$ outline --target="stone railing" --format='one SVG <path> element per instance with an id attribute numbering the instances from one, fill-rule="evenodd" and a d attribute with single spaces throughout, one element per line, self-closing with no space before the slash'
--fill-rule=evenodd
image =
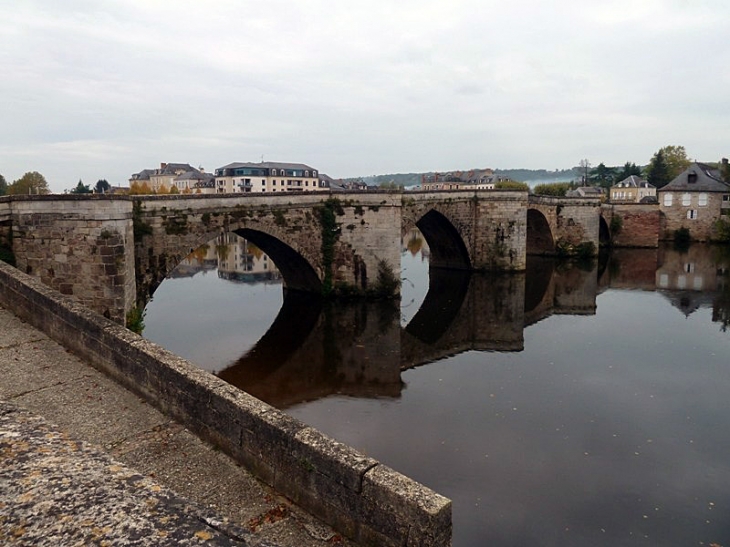
<path id="1" fill-rule="evenodd" d="M 36 279 L 0 262 L 0 304 L 45 333 L 91 364 L 134 391 L 202 437 L 217 446 L 277 490 L 345 535 L 365 545 L 392 546 L 434 546 L 451 545 L 451 502 L 418 483 L 264 403 L 203 370 L 49 288 Z"/>

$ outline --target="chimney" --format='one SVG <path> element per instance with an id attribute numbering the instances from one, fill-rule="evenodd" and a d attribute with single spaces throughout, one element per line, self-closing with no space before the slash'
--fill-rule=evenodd
<path id="1" fill-rule="evenodd" d="M 167 164 L 168 163 L 162 163 L 161 161 L 160 165 L 160 169 L 163 170 L 166 168 Z"/>

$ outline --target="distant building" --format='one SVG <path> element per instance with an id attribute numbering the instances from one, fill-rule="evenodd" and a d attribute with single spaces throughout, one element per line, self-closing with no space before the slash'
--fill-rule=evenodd
<path id="1" fill-rule="evenodd" d="M 605 195 L 603 188 L 594 186 L 582 186 L 566 192 L 566 197 L 586 197 L 601 198 Z"/>
<path id="2" fill-rule="evenodd" d="M 460 190 L 493 190 L 497 182 L 509 180 L 505 177 L 495 175 L 493 169 L 477 169 L 466 171 L 457 171 L 441 173 L 433 173 L 421 175 L 421 189 L 425 191 Z"/>
<path id="3" fill-rule="evenodd" d="M 159 169 L 145 169 L 132 175 L 129 180 L 131 188 L 135 186 L 141 187 L 145 184 L 152 193 L 168 193 L 174 186 L 181 193 L 193 193 L 203 189 L 213 178 L 213 174 L 205 173 L 202 168 L 197 169 L 186 163 L 161 163 Z"/>
<path id="4" fill-rule="evenodd" d="M 320 190 L 320 178 L 317 170 L 305 164 L 273 162 L 247 163 L 235 162 L 219 168 L 215 170 L 215 185 L 216 193 L 245 193 L 290 192 L 310 192 Z"/>
<path id="5" fill-rule="evenodd" d="M 610 190 L 610 201 L 613 203 L 656 203 L 656 187 L 636 175 L 632 175 L 628 177 L 612 186 Z"/>
<path id="6" fill-rule="evenodd" d="M 702 163 L 693 163 L 670 183 L 658 190 L 659 207 L 665 218 L 664 240 L 673 238 L 675 231 L 681 228 L 689 229 L 691 239 L 699 241 L 712 240 L 716 234 L 714 225 L 721 215 L 730 215 L 730 186 L 722 180 L 719 170 Z"/>

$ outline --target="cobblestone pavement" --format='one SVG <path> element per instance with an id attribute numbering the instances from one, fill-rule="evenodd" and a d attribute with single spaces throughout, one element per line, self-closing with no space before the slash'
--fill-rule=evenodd
<path id="1" fill-rule="evenodd" d="M 62 347 L 0 306 L 0 496 L 0 545 L 220 545 L 296 547 L 355 546 L 253 477 L 224 454 L 220 453 L 119 385 L 66 351 Z"/>

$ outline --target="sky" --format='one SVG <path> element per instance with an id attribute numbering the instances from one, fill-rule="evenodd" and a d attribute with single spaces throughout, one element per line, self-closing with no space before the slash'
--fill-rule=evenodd
<path id="1" fill-rule="evenodd" d="M 730 4 L 727 0 L 513 0 L 387 1 L 197 0 L 1 0 L 0 5 L 0 172 L 9 183 L 31 170 L 43 173 L 54 193 L 75 187 L 79 179 L 90 185 L 103 178 L 115 185 L 127 185 L 131 174 L 169 162 L 189 163 L 209 171 L 235 161 L 279 161 L 305 163 L 335 178 L 391 173 L 481 168 L 569 169 L 586 158 L 594 165 L 646 164 L 663 145 L 684 145 L 691 160 L 716 161 L 730 154 L 730 39 L 727 32 Z"/>

